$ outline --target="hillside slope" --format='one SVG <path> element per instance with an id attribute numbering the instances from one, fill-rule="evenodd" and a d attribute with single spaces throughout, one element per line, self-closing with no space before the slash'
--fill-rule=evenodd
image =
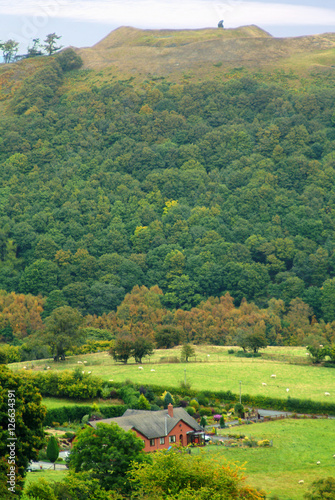
<path id="1" fill-rule="evenodd" d="M 296 58 L 304 65 L 310 65 L 310 55 L 321 56 L 330 51 L 335 55 L 335 33 L 328 33 L 319 35 L 290 38 L 274 38 L 266 32 L 255 26 L 248 26 L 235 29 L 165 30 L 142 30 L 129 27 L 122 27 L 117 29 L 91 48 L 79 49 L 79 53 L 83 60 L 85 67 L 98 70 L 112 65 L 120 71 L 127 73 L 143 73 L 147 72 L 164 76 L 191 70 L 204 75 L 215 65 L 227 68 L 238 66 L 246 66 L 250 68 L 260 68 L 275 64 L 280 64 L 285 60 L 290 64 L 296 64 Z M 316 59 L 315 63 L 321 62 Z"/>

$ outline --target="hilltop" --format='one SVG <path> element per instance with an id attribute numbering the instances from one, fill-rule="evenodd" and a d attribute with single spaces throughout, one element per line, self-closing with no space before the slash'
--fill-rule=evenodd
<path id="1" fill-rule="evenodd" d="M 287 65 L 291 67 L 317 65 L 331 65 L 335 58 L 335 33 L 329 33 L 318 35 L 289 38 L 275 38 L 265 31 L 254 25 L 230 29 L 217 29 L 209 28 L 194 30 L 143 30 L 130 27 L 121 27 L 113 31 L 93 47 L 78 49 L 86 68 L 97 70 L 112 66 L 119 72 L 135 74 L 151 73 L 160 76 L 165 76 L 191 70 L 198 75 L 211 74 L 214 67 L 224 69 L 240 66 L 256 69 L 280 65 Z"/>

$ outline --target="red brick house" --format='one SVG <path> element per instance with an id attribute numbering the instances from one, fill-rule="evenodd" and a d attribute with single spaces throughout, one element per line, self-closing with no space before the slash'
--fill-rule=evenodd
<path id="1" fill-rule="evenodd" d="M 98 423 L 117 423 L 124 431 L 132 430 L 144 441 L 144 451 L 148 452 L 163 449 L 167 449 L 174 444 L 179 444 L 183 446 L 190 444 L 204 445 L 204 432 L 201 426 L 182 408 L 174 408 L 170 403 L 167 410 L 154 411 L 138 410 L 128 409 L 122 417 L 111 418 L 88 422 L 94 429 Z"/>

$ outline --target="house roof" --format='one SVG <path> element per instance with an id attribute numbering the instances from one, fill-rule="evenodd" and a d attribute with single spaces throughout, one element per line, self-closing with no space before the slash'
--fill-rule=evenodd
<path id="1" fill-rule="evenodd" d="M 182 408 L 173 408 L 173 417 L 169 416 L 168 410 L 152 411 L 128 409 L 123 416 L 95 421 L 90 422 L 90 426 L 96 427 L 98 423 L 116 423 L 126 431 L 134 429 L 143 435 L 148 439 L 152 439 L 168 435 L 171 431 L 181 420 L 191 427 L 195 431 L 202 432 L 203 430 L 193 417 L 192 417 Z"/>

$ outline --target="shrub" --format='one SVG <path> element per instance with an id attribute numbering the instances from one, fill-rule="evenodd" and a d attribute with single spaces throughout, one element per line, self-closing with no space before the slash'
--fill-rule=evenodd
<path id="1" fill-rule="evenodd" d="M 210 408 L 200 408 L 199 412 L 200 416 L 210 416 L 208 417 L 212 416 L 212 412 Z"/>
<path id="2" fill-rule="evenodd" d="M 209 405 L 209 401 L 208 397 L 206 397 L 204 393 L 199 393 L 197 396 L 197 400 L 201 406 L 207 406 Z"/>
<path id="3" fill-rule="evenodd" d="M 194 416 L 195 412 L 195 410 L 193 406 L 190 406 L 186 407 L 186 409 L 187 413 L 191 416 Z"/>
<path id="4" fill-rule="evenodd" d="M 200 426 L 204 428 L 205 428 L 207 424 L 207 420 L 206 419 L 203 415 L 200 421 Z"/>
<path id="5" fill-rule="evenodd" d="M 64 72 L 76 69 L 78 69 L 82 66 L 83 62 L 81 58 L 72 48 L 68 48 L 63 51 L 57 55 L 57 60 L 59 63 L 61 67 Z"/>
<path id="6" fill-rule="evenodd" d="M 270 447 L 271 443 L 270 444 L 270 440 L 266 439 L 262 440 L 261 440 L 257 442 L 257 445 L 260 447 Z"/>
<path id="7" fill-rule="evenodd" d="M 189 405 L 189 402 L 185 400 L 180 400 L 179 405 L 180 407 L 185 408 Z"/>
<path id="8" fill-rule="evenodd" d="M 196 411 L 197 410 L 198 410 L 200 406 L 197 400 L 196 399 L 192 399 L 190 402 L 190 406 L 194 407 Z"/>

